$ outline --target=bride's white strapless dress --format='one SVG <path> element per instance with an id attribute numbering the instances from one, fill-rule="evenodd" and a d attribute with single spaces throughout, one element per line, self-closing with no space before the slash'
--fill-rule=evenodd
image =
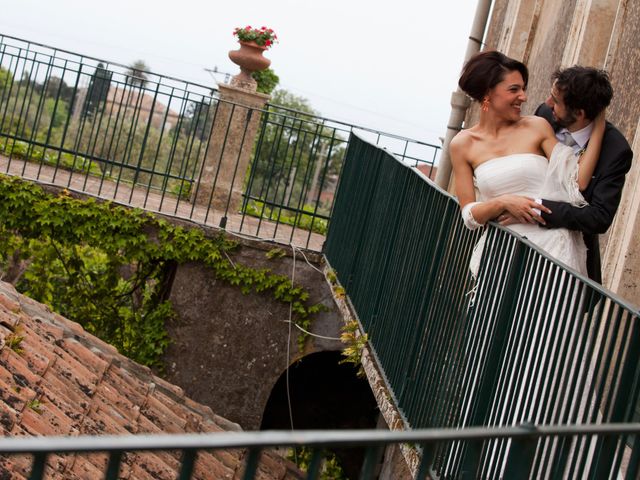
<path id="1" fill-rule="evenodd" d="M 490 159 L 477 166 L 474 172 L 474 179 L 477 190 L 477 201 L 486 201 L 501 195 L 510 194 L 568 202 L 578 206 L 587 205 L 577 186 L 577 157 L 571 148 L 557 143 L 549 160 L 543 156 L 531 153 L 518 153 Z M 523 236 L 540 247 L 549 254 L 582 274 L 586 274 L 586 249 L 581 233 L 563 228 L 545 228 L 535 224 L 516 224 L 507 228 Z M 472 259 L 472 271 L 479 265 L 482 247 L 479 243 Z"/>

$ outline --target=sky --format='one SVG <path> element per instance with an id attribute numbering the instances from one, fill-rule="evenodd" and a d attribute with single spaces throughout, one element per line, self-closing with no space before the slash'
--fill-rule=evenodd
<path id="1" fill-rule="evenodd" d="M 280 42 L 264 54 L 272 61 L 271 67 L 280 78 L 279 87 L 306 98 L 314 109 L 325 117 L 419 140 L 439 144 L 439 137 L 444 135 L 450 111 L 450 99 L 462 66 L 477 0 L 273 0 L 269 1 L 135 0 L 0 0 L 0 33 L 102 59 L 127 65 L 143 59 L 152 72 L 213 86 L 224 77 L 204 70 L 217 68 L 220 72 L 239 73 L 238 67 L 229 60 L 227 52 L 239 48 L 232 33 L 235 27 L 266 26 L 277 32 Z"/>

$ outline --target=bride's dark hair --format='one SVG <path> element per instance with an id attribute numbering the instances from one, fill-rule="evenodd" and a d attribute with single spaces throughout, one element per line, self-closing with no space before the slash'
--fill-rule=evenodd
<path id="1" fill-rule="evenodd" d="M 526 88 L 528 81 L 528 68 L 521 62 L 511 58 L 497 51 L 485 51 L 477 54 L 470 58 L 464 67 L 460 78 L 458 84 L 463 91 L 472 98 L 480 102 L 490 89 L 494 87 L 504 79 L 505 74 L 513 71 L 517 71 L 521 73 Z"/>

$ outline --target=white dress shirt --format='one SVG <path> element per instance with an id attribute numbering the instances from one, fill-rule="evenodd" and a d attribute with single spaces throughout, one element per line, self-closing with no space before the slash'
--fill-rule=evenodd
<path id="1" fill-rule="evenodd" d="M 574 152 L 576 153 L 585 148 L 588 141 L 592 133 L 594 126 L 592 121 L 586 126 L 584 128 L 574 132 L 569 132 L 576 143 L 576 145 L 573 145 Z M 569 131 L 565 127 L 556 132 L 556 137 L 559 141 L 563 142 L 565 132 Z"/>

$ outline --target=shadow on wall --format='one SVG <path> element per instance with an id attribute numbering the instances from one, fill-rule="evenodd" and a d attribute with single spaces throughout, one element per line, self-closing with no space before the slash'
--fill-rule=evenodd
<path id="1" fill-rule="evenodd" d="M 355 368 L 351 365 L 338 363 L 342 358 L 340 352 L 331 351 L 311 354 L 293 364 L 289 369 L 289 386 L 292 409 L 293 425 L 295 430 L 322 429 L 369 429 L 376 428 L 379 411 L 371 389 L 366 379 L 357 377 Z M 261 430 L 288 430 L 292 428 L 289 415 L 285 372 L 279 378 L 272 391 L 265 409 L 261 426 Z M 352 479 L 358 478 L 364 455 L 364 449 L 342 449 L 334 452 L 339 459 L 347 476 Z"/>

